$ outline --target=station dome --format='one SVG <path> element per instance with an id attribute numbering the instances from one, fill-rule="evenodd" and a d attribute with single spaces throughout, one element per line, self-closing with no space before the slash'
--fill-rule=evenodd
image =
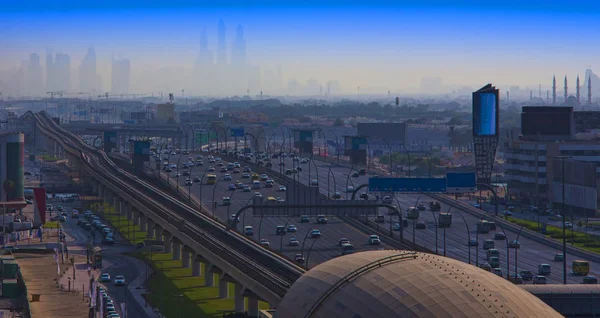
<path id="1" fill-rule="evenodd" d="M 397 250 L 380 250 L 356 253 L 336 258 L 314 267 L 296 281 L 277 308 L 274 318 L 315 317 L 329 318 L 334 317 L 364 318 L 371 317 L 539 317 L 550 318 L 562 316 L 538 298 L 516 285 L 494 274 L 468 264 L 452 259 L 431 254 Z"/>

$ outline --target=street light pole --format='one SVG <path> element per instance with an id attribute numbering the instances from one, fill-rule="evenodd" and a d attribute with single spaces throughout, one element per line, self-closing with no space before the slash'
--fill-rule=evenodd
<path id="1" fill-rule="evenodd" d="M 565 159 L 570 159 L 570 156 L 555 156 L 554 158 L 561 160 L 562 166 L 562 213 L 561 211 L 562 216 L 563 244 L 562 243 L 563 255 L 563 284 L 567 284 L 567 258 L 566 251 L 567 253 L 566 244 L 566 237 L 565 214 L 566 210 L 565 195 Z"/>

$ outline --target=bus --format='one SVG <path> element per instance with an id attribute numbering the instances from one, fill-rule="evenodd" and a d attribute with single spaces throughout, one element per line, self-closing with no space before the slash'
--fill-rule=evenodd
<path id="1" fill-rule="evenodd" d="M 208 185 L 212 185 L 216 183 L 217 179 L 217 178 L 216 174 L 208 174 L 207 179 L 207 183 Z"/>

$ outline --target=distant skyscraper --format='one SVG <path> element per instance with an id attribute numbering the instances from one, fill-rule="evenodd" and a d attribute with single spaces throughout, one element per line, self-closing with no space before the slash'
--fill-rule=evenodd
<path id="1" fill-rule="evenodd" d="M 553 76 L 552 89 L 553 106 L 554 105 L 556 105 L 556 80 L 555 76 Z"/>
<path id="2" fill-rule="evenodd" d="M 577 75 L 576 82 L 576 95 L 577 103 L 580 103 L 580 80 L 579 75 Z"/>
<path id="3" fill-rule="evenodd" d="M 243 27 L 239 24 L 236 29 L 236 33 L 232 48 L 231 55 L 231 60 L 232 64 L 238 65 L 242 65 L 246 64 L 246 40 L 245 42 Z"/>
<path id="4" fill-rule="evenodd" d="M 38 96 L 45 95 L 44 89 L 43 78 L 43 69 L 40 63 L 40 58 L 38 54 L 34 53 L 30 55 L 30 58 L 27 64 L 27 74 L 26 81 L 27 91 L 28 95 L 34 96 Z"/>
<path id="5" fill-rule="evenodd" d="M 565 104 L 568 98 L 568 90 L 567 77 L 565 74 L 564 83 L 564 100 Z"/>
<path id="6" fill-rule="evenodd" d="M 588 104 L 591 105 L 592 103 L 592 88 L 591 77 L 588 77 L 588 86 L 587 84 L 588 90 Z"/>
<path id="7" fill-rule="evenodd" d="M 89 47 L 86 55 L 82 61 L 79 71 L 79 79 L 78 77 L 79 86 L 78 86 L 81 92 L 92 92 L 96 90 L 97 82 L 97 73 L 96 54 L 94 48 Z"/>
<path id="8" fill-rule="evenodd" d="M 46 90 L 48 91 L 52 91 L 56 90 L 56 88 L 54 76 L 55 71 L 54 68 L 54 60 L 53 53 L 50 49 L 46 53 L 45 65 L 46 71 L 45 75 L 46 83 Z"/>
<path id="9" fill-rule="evenodd" d="M 111 86 L 111 93 L 116 94 L 126 94 L 129 92 L 130 78 L 130 59 L 114 59 L 113 57 L 112 63 Z"/>
<path id="10" fill-rule="evenodd" d="M 219 20 L 218 29 L 218 33 L 217 60 L 217 64 L 222 65 L 228 64 L 227 63 L 227 58 L 226 53 L 227 49 L 226 40 L 226 27 L 222 19 Z"/>
<path id="11" fill-rule="evenodd" d="M 206 32 L 207 31 L 203 29 L 201 34 L 200 41 L 200 48 L 197 60 L 196 61 L 197 66 L 206 65 L 211 65 L 214 63 L 212 50 L 211 52 L 209 49 L 208 42 L 208 38 Z"/>
<path id="12" fill-rule="evenodd" d="M 57 53 L 55 56 L 53 80 L 55 84 L 57 90 L 63 91 L 67 92 L 71 90 L 71 59 L 69 55 L 61 53 Z"/>

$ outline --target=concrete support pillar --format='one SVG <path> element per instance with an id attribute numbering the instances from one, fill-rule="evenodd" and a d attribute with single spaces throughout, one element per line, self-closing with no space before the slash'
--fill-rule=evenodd
<path id="1" fill-rule="evenodd" d="M 165 253 L 167 253 L 167 254 L 172 252 L 172 236 L 169 234 L 165 232 L 162 234 L 164 235 L 164 239 Z"/>
<path id="2" fill-rule="evenodd" d="M 161 241 L 163 240 L 162 235 L 162 233 L 163 229 L 156 225 L 154 227 L 154 236 L 155 240 Z"/>
<path id="3" fill-rule="evenodd" d="M 186 250 L 185 246 L 182 250 L 182 267 L 185 268 L 189 268 L 190 266 L 190 252 Z"/>
<path id="4" fill-rule="evenodd" d="M 147 220 L 147 238 L 149 239 L 153 239 L 154 237 L 154 224 L 151 220 Z"/>
<path id="5" fill-rule="evenodd" d="M 121 199 L 117 196 L 115 195 L 113 198 L 113 202 L 114 210 L 117 215 L 121 213 Z"/>
<path id="6" fill-rule="evenodd" d="M 252 296 L 248 297 L 248 315 L 251 317 L 258 317 L 259 315 L 259 298 L 254 295 L 250 295 Z"/>
<path id="7" fill-rule="evenodd" d="M 235 293 L 234 304 L 234 308 L 236 312 L 245 312 L 244 295 L 243 293 L 244 289 L 241 283 L 237 282 L 234 283 L 235 287 L 234 292 Z"/>
<path id="8" fill-rule="evenodd" d="M 196 256 L 193 260 L 192 265 L 192 276 L 200 276 L 201 270 L 201 266 L 200 268 L 201 263 L 199 259 Z"/>
<path id="9" fill-rule="evenodd" d="M 140 215 L 139 220 L 139 230 L 143 232 L 146 231 L 147 225 L 146 218 L 144 216 Z"/>
<path id="10" fill-rule="evenodd" d="M 203 262 L 204 272 L 204 277 L 205 285 L 206 287 L 210 287 L 214 286 L 214 275 L 210 270 L 211 264 L 206 262 L 204 264 Z"/>
<path id="11" fill-rule="evenodd" d="M 134 221 L 134 217 L 133 208 L 131 205 L 127 205 L 127 219 L 134 222 L 134 225 L 136 222 Z"/>
<path id="12" fill-rule="evenodd" d="M 218 289 L 219 287 L 219 298 L 228 298 L 229 292 L 229 283 L 225 280 L 221 279 L 220 281 L 219 279 Z"/>
<path id="13" fill-rule="evenodd" d="M 98 194 L 99 198 L 104 198 L 105 191 L 105 187 L 101 184 L 99 182 L 98 187 Z"/>
<path id="14" fill-rule="evenodd" d="M 180 260 L 181 258 L 181 246 L 180 242 L 173 240 L 172 244 L 173 246 L 173 260 Z"/>
<path id="15" fill-rule="evenodd" d="M 132 210 L 133 222 L 134 225 L 138 225 L 140 222 L 140 213 L 137 211 L 132 207 L 131 210 Z"/>
<path id="16" fill-rule="evenodd" d="M 126 201 L 121 200 L 120 209 L 120 215 L 123 217 L 127 217 L 128 213 L 128 210 L 129 206 Z"/>

